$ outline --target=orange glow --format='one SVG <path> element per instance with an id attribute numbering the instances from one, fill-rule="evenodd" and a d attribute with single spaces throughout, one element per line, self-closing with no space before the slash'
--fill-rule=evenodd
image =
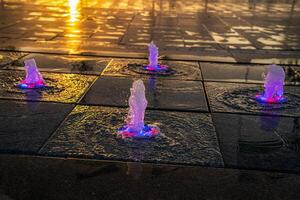
<path id="1" fill-rule="evenodd" d="M 78 9 L 78 5 L 80 0 L 68 0 L 69 6 L 69 12 L 70 18 L 70 22 L 76 22 L 78 19 L 79 12 Z"/>
<path id="2" fill-rule="evenodd" d="M 68 0 L 69 6 L 69 21 L 67 21 L 66 31 L 64 36 L 65 36 L 67 44 L 69 49 L 69 53 L 75 53 L 81 42 L 81 33 L 80 28 L 78 25 L 80 13 L 80 8 L 79 6 L 80 0 Z"/>

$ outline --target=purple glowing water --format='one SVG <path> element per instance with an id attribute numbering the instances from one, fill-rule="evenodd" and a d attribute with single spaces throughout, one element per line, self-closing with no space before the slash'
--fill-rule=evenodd
<path id="1" fill-rule="evenodd" d="M 256 95 L 257 102 L 258 101 L 264 103 L 283 103 L 287 101 L 287 100 L 283 95 L 284 91 L 284 87 L 285 73 L 282 67 L 277 65 L 269 65 L 267 75 L 264 76 L 265 81 L 264 84 L 264 92 L 265 93 Z"/>
<path id="2" fill-rule="evenodd" d="M 37 67 L 36 63 L 34 59 L 29 59 L 24 61 L 25 65 L 26 76 L 25 79 L 20 82 L 17 86 L 24 89 L 29 89 L 40 88 L 45 87 L 45 83 L 43 78 Z"/>
<path id="3" fill-rule="evenodd" d="M 145 125 L 144 122 L 144 117 L 146 108 L 148 103 L 145 96 L 145 88 L 144 84 L 142 80 L 138 80 L 133 82 L 133 86 L 130 90 L 131 94 L 129 100 L 129 112 L 127 116 L 126 123 L 126 125 L 125 125 L 118 130 L 118 134 L 122 134 L 122 137 L 149 138 L 155 136 L 159 134 L 159 128 L 155 126 Z"/>
<path id="4" fill-rule="evenodd" d="M 164 65 L 160 65 L 158 62 L 158 48 L 154 43 L 153 41 L 149 44 L 148 48 L 149 54 L 148 58 L 149 64 L 144 67 L 146 69 L 144 70 L 153 71 L 168 71 L 168 66 Z"/>

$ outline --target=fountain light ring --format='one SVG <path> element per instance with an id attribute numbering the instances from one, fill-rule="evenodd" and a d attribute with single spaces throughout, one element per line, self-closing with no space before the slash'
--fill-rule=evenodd
<path id="1" fill-rule="evenodd" d="M 24 81 L 23 79 L 18 85 L 17 83 L 17 87 L 19 87 L 21 89 L 37 89 L 46 87 L 46 83 L 45 85 L 44 81 L 39 81 L 35 83 L 26 83 L 25 79 Z"/>
<path id="2" fill-rule="evenodd" d="M 260 102 L 261 103 L 276 104 L 286 103 L 287 102 L 287 98 L 286 98 L 282 96 L 278 96 L 270 98 L 265 97 L 263 94 L 259 94 L 255 96 L 256 101 Z"/>
<path id="3" fill-rule="evenodd" d="M 119 129 L 117 133 L 118 134 L 122 136 L 122 138 L 130 138 L 145 139 L 152 138 L 158 135 L 159 135 L 160 131 L 158 127 L 150 125 L 144 125 L 143 129 L 140 131 L 135 131 L 130 127 L 127 125 L 125 125 Z"/>
<path id="4" fill-rule="evenodd" d="M 158 64 L 154 67 L 149 65 L 143 66 L 145 70 L 152 72 L 166 72 L 170 71 L 168 66 L 166 65 L 162 65 Z"/>
<path id="5" fill-rule="evenodd" d="M 146 65 L 135 63 L 131 63 L 133 64 L 128 64 L 127 67 L 129 70 L 139 74 L 151 75 L 162 76 L 167 76 L 172 75 L 176 73 L 177 72 L 169 67 L 170 66 L 164 65 L 159 65 L 160 67 L 159 66 L 158 70 L 152 67 L 149 66 L 151 65 Z"/>

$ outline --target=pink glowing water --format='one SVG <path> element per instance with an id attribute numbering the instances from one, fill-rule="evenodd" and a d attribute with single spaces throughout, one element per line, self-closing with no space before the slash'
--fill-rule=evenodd
<path id="1" fill-rule="evenodd" d="M 168 66 L 164 65 L 160 65 L 158 62 L 158 47 L 154 44 L 153 40 L 149 45 L 148 48 L 149 54 L 148 58 L 149 64 L 143 68 L 147 69 L 146 70 L 154 72 L 157 71 L 166 71 L 168 70 Z"/>
<path id="2" fill-rule="evenodd" d="M 26 89 L 31 89 L 44 87 L 45 85 L 44 79 L 43 78 L 37 67 L 36 63 L 34 59 L 29 59 L 24 61 L 25 65 L 26 76 L 24 80 L 21 81 L 18 85 L 18 87 Z"/>
<path id="3" fill-rule="evenodd" d="M 267 75 L 264 76 L 265 81 L 264 84 L 264 92 L 265 93 L 256 95 L 256 97 L 257 101 L 265 103 L 283 103 L 287 101 L 287 100 L 283 95 L 284 91 L 284 87 L 285 73 L 282 67 L 277 65 L 269 65 Z"/>
<path id="4" fill-rule="evenodd" d="M 142 80 L 137 80 L 133 82 L 133 86 L 130 90 L 131 94 L 129 100 L 129 111 L 126 120 L 126 125 L 122 127 L 118 130 L 118 134 L 121 134 L 123 138 L 129 137 L 144 138 L 149 138 L 155 136 L 159 134 L 159 128 L 155 126 L 145 125 L 144 122 L 145 111 L 148 103 L 145 96 L 145 88 L 144 84 Z"/>

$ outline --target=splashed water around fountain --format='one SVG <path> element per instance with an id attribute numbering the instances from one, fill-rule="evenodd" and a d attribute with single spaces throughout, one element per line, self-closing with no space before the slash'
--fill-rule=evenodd
<path id="1" fill-rule="evenodd" d="M 138 81 L 134 81 L 132 88 L 130 90 L 131 94 L 129 100 L 129 110 L 128 115 L 126 121 L 126 125 L 120 128 L 117 134 L 121 134 L 123 138 L 129 137 L 142 138 L 149 138 L 155 136 L 159 134 L 159 128 L 155 126 L 145 125 L 144 122 L 144 117 L 146 108 L 148 103 L 145 96 L 145 88 L 144 84 L 142 80 L 136 80 Z"/>
<path id="2" fill-rule="evenodd" d="M 17 86 L 23 89 L 32 89 L 45 87 L 45 83 L 43 78 L 37 67 L 36 63 L 34 59 L 29 59 L 24 61 L 25 65 L 26 76 L 25 79 L 20 82 Z"/>
<path id="3" fill-rule="evenodd" d="M 267 75 L 264 76 L 265 81 L 264 84 L 264 93 L 262 94 L 256 95 L 256 100 L 263 103 L 283 103 L 287 101 L 287 99 L 283 96 L 284 90 L 284 86 L 283 88 L 285 77 L 285 73 L 282 67 L 277 65 L 269 65 Z"/>

